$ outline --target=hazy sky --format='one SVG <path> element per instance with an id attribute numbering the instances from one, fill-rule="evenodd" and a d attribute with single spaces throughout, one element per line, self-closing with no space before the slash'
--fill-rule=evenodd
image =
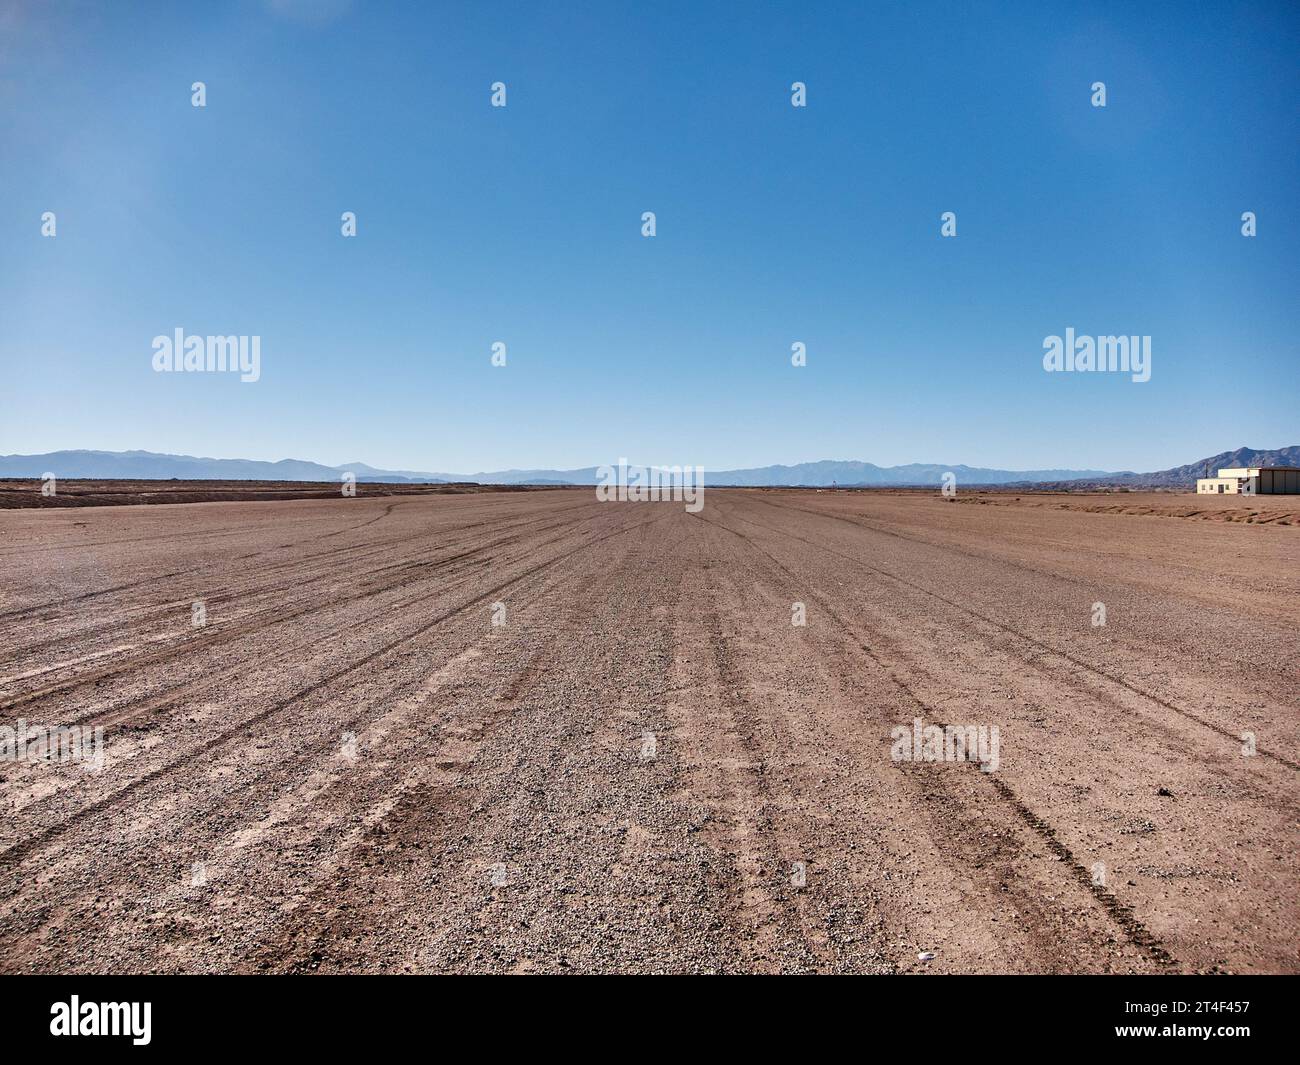
<path id="1" fill-rule="evenodd" d="M 1299 7 L 1294 4 L 1103 4 L 375 3 L 0 3 L 0 452 L 131 449 L 465 472 L 634 460 L 724 468 L 833 458 L 1011 467 L 1163 468 L 1235 447 L 1300 443 Z M 261 379 L 153 372 L 151 339 L 174 331 L 261 336 Z M 1043 371 L 1043 339 L 1066 332 L 1152 336 L 1152 378 Z M 341 212 L 357 212 L 358 237 L 341 236 Z M 940 237 L 942 212 L 957 213 L 957 237 Z M 1241 236 L 1241 212 L 1257 213 L 1258 236 Z M 791 107 L 792 82 L 807 83 L 807 107 Z M 492 342 L 507 343 L 507 366 L 490 365 Z M 207 107 L 191 106 L 192 82 L 206 82 Z M 490 106 L 494 81 L 507 84 L 507 107 Z M 656 212 L 657 236 L 641 236 L 642 212 Z M 1107 107 L 1092 107 L 1092 82 L 1106 83 Z M 807 344 L 807 366 L 790 365 L 793 342 Z M 57 237 L 40 234 L 45 211 L 56 213 Z"/>

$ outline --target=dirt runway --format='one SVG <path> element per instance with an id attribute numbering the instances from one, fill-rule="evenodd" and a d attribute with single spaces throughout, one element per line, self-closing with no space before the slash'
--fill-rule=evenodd
<path id="1" fill-rule="evenodd" d="M 0 972 L 1298 972 L 1297 776 L 1300 771 L 1300 531 L 1294 526 L 1020 505 L 952 506 L 936 494 L 708 490 L 698 514 L 677 503 L 597 503 L 592 490 L 358 498 L 0 511 L 0 726 L 103 728 L 102 764 L 13 756 L 0 763 Z M 996 739 L 996 764 L 900 757 L 896 736 L 932 725 L 971 726 Z"/>

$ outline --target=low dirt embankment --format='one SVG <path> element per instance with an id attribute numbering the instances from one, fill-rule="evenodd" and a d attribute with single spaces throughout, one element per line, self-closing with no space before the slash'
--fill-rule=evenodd
<path id="1" fill-rule="evenodd" d="M 959 493 L 954 501 L 965 504 L 1047 508 L 1095 513 L 1188 518 L 1212 521 L 1257 524 L 1300 525 L 1300 495 L 1206 496 L 1189 493 L 1152 492 L 1148 493 L 1020 493 L 1015 495 L 999 492 Z"/>

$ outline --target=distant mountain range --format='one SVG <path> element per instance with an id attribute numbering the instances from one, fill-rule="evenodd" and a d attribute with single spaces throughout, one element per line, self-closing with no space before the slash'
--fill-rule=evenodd
<path id="1" fill-rule="evenodd" d="M 564 470 L 542 469 L 493 471 L 468 474 L 380 469 L 356 461 L 335 467 L 302 460 L 286 459 L 275 462 L 240 459 L 220 459 L 155 453 L 144 451 L 112 452 L 76 450 L 34 455 L 0 455 L 0 478 L 41 478 L 47 471 L 63 478 L 146 480 L 209 480 L 336 481 L 348 471 L 360 482 L 591 485 L 599 482 L 598 467 Z M 735 470 L 705 470 L 705 485 L 762 486 L 927 486 L 941 484 L 944 473 L 954 473 L 959 485 L 1067 484 L 1073 487 L 1097 484 L 1161 487 L 1191 486 L 1198 477 L 1212 474 L 1222 467 L 1257 465 L 1300 465 L 1300 445 L 1273 450 L 1242 448 L 1168 470 L 1145 473 L 1055 469 L 1009 470 L 938 464 L 911 464 L 888 467 L 857 461 L 826 461 Z"/>
<path id="2" fill-rule="evenodd" d="M 1300 467 L 1300 444 L 1277 449 L 1261 450 L 1244 447 L 1220 453 L 1198 461 L 1166 470 L 1147 473 L 1128 472 L 1104 475 L 1099 478 L 1089 476 L 1070 478 L 1063 483 L 1076 489 L 1093 485 L 1152 488 L 1192 488 L 1199 477 L 1216 476 L 1220 468 L 1241 468 L 1253 466 L 1283 466 Z M 1043 486 L 1043 482 L 1027 479 L 1027 483 L 1033 483 Z"/>

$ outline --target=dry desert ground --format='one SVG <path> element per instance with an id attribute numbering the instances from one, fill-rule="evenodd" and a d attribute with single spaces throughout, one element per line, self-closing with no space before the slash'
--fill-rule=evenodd
<path id="1" fill-rule="evenodd" d="M 0 724 L 102 728 L 101 763 L 13 757 L 0 764 L 0 970 L 8 972 L 1297 972 L 1297 772 L 1300 768 L 1300 532 L 1293 503 L 1164 496 L 1036 496 L 708 489 L 698 514 L 677 503 L 597 502 L 591 490 L 386 496 L 364 484 L 355 498 L 0 510 Z M 899 758 L 895 736 L 915 723 L 997 728 L 997 764 Z"/>

